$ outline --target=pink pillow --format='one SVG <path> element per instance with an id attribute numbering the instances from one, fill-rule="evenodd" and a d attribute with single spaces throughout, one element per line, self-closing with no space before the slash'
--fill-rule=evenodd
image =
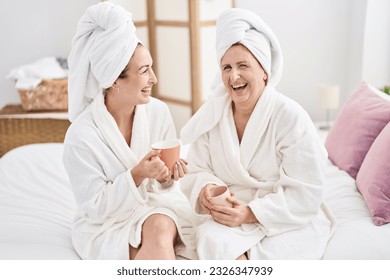
<path id="1" fill-rule="evenodd" d="M 366 83 L 362 83 L 359 87 L 347 100 L 330 131 L 329 132 L 325 145 L 328 152 L 329 158 L 336 166 L 345 171 L 352 177 L 356 179 L 357 174 L 362 163 L 367 153 L 375 139 L 390 120 L 390 102 L 381 97 L 371 89 Z"/>
<path id="2" fill-rule="evenodd" d="M 390 122 L 378 136 L 369 150 L 365 158 L 357 175 L 356 184 L 366 203 L 371 213 L 375 225 L 379 226 L 390 222 Z"/>

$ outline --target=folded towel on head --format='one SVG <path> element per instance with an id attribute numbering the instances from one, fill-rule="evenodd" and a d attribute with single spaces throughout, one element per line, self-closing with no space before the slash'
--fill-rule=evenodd
<path id="1" fill-rule="evenodd" d="M 140 42 L 135 33 L 136 30 L 132 18 L 131 14 L 119 6 L 108 2 L 101 2 L 88 8 L 86 12 L 81 18 L 78 24 L 76 34 L 73 38 L 72 43 L 72 48 L 68 59 L 69 69 L 69 82 L 68 86 L 69 104 L 69 120 L 73 121 L 102 90 L 111 87 L 128 63 L 138 43 Z"/>
<path id="2" fill-rule="evenodd" d="M 217 20 L 216 43 L 217 61 L 219 65 L 223 56 L 230 47 L 236 43 L 241 43 L 254 55 L 268 75 L 268 86 L 276 86 L 282 76 L 283 60 L 281 49 L 278 40 L 268 25 L 256 14 L 248 10 L 234 8 L 230 8 L 221 13 Z M 212 129 L 220 120 L 227 101 L 232 102 L 226 91 L 222 82 L 221 73 L 217 73 L 217 78 L 213 86 L 215 91 L 206 102 L 186 124 L 181 131 L 181 140 L 185 145 L 194 141 L 201 135 Z"/>

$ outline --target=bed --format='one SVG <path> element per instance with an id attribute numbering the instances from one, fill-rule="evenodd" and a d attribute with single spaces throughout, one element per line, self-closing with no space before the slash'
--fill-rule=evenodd
<path id="1" fill-rule="evenodd" d="M 46 143 L 44 144 L 32 144 L 19 147 L 12 150 L 5 154 L 0 160 L 0 259 L 80 259 L 73 248 L 70 235 L 71 226 L 75 209 L 75 202 L 70 185 L 62 160 L 63 143 Z"/>
<path id="2" fill-rule="evenodd" d="M 0 160 L 0 259 L 6 260 L 57 259 L 65 260 L 79 258 L 72 245 L 70 234 L 73 215 L 75 211 L 75 202 L 69 182 L 62 162 L 63 144 L 59 143 L 25 145 L 14 149 L 5 154 Z M 326 177 L 325 200 L 335 215 L 338 223 L 336 231 L 329 243 L 323 258 L 328 259 L 390 259 L 390 224 L 379 226 L 373 224 L 370 213 L 361 195 L 356 188 L 354 179 L 334 165 L 329 161 Z"/>

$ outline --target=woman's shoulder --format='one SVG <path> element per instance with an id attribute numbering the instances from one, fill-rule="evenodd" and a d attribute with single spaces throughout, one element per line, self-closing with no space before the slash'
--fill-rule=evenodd
<path id="1" fill-rule="evenodd" d="M 296 101 L 292 99 L 281 93 L 279 93 L 275 108 L 275 112 L 278 117 L 283 119 L 285 121 L 295 123 L 300 120 L 303 121 L 307 121 L 311 120 L 308 114 L 304 108 Z"/>
<path id="2" fill-rule="evenodd" d="M 94 125 L 92 114 L 90 110 L 87 109 L 79 115 L 71 124 L 67 130 L 64 142 L 69 143 L 80 142 L 80 140 L 87 139 L 91 137 L 93 137 L 93 135 L 97 133 L 96 125 Z"/>
<path id="3" fill-rule="evenodd" d="M 282 93 L 279 92 L 279 93 L 276 105 L 278 110 L 283 113 L 291 115 L 297 115 L 301 114 L 305 111 L 301 105 L 296 101 Z"/>
<path id="4" fill-rule="evenodd" d="M 285 135 L 289 135 L 293 134 L 302 136 L 309 130 L 311 130 L 314 125 L 310 117 L 306 111 L 299 103 L 292 99 L 280 93 L 277 100 L 275 107 L 274 113 L 271 121 L 277 132 L 279 136 Z"/>

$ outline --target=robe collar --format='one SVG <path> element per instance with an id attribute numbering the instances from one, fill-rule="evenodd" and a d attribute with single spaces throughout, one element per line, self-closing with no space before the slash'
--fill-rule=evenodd
<path id="1" fill-rule="evenodd" d="M 131 142 L 131 147 L 128 146 L 115 121 L 112 115 L 108 111 L 105 105 L 103 93 L 101 94 L 91 103 L 93 117 L 94 121 L 107 144 L 114 153 L 126 168 L 129 169 L 133 168 L 144 155 L 148 152 L 150 145 L 150 135 L 148 121 L 145 106 L 141 105 L 136 106 L 134 118 Z"/>

